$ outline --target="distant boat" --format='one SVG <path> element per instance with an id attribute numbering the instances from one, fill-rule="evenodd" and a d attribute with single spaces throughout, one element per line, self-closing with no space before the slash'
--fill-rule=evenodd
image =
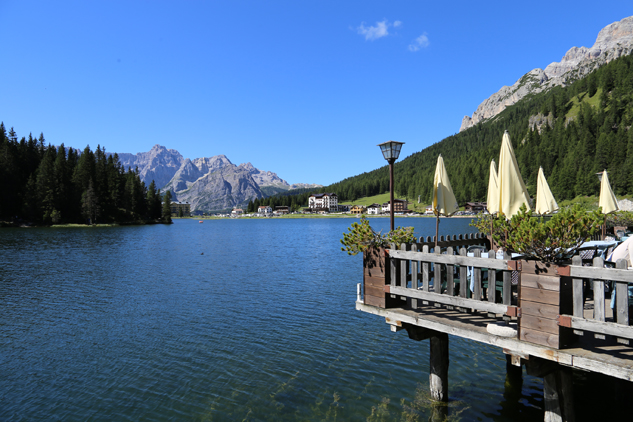
<path id="1" fill-rule="evenodd" d="M 201 220 L 198 222 L 202 224 L 204 222 Z"/>

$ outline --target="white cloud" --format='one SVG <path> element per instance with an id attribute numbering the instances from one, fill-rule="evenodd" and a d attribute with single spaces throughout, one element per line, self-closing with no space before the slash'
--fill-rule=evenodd
<path id="1" fill-rule="evenodd" d="M 400 21 L 395 21 L 393 24 L 394 28 L 396 28 L 402 25 L 402 22 Z"/>
<path id="2" fill-rule="evenodd" d="M 430 43 L 426 32 L 415 39 L 408 47 L 409 51 L 415 52 L 421 49 L 422 48 L 428 47 Z"/>
<path id="3" fill-rule="evenodd" d="M 374 41 L 375 40 L 389 35 L 389 27 L 393 26 L 396 27 L 401 25 L 401 21 L 397 21 L 393 24 L 389 23 L 387 19 L 376 23 L 376 26 L 368 26 L 367 28 L 363 22 L 357 29 L 357 33 L 364 36 L 366 40 Z"/>

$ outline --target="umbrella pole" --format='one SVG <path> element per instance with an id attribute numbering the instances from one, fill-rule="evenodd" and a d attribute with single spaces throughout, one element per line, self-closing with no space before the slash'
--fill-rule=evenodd
<path id="1" fill-rule="evenodd" d="M 439 214 L 437 214 L 436 219 L 436 228 L 435 245 L 435 249 L 437 249 L 438 242 L 439 226 L 439 222 L 440 222 L 439 218 Z"/>

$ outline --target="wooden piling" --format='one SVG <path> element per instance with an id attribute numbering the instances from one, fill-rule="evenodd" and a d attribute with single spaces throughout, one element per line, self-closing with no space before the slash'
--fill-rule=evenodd
<path id="1" fill-rule="evenodd" d="M 430 373 L 429 377 L 430 391 L 432 399 L 441 402 L 448 402 L 448 375 L 449 359 L 448 334 L 439 332 L 430 338 Z"/>

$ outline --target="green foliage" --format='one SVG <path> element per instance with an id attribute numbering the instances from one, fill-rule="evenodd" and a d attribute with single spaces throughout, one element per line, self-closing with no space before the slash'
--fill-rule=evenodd
<path id="1" fill-rule="evenodd" d="M 64 143 L 57 147 L 46 145 L 43 133 L 37 138 L 30 135 L 19 140 L 13 128 L 7 133 L 4 123 L 0 123 L 0 184 L 3 188 L 3 199 L 0 203 L 0 221 L 26 220 L 37 224 L 84 223 L 89 220 L 93 223 L 110 223 L 160 218 L 160 198 L 158 202 L 158 216 L 156 216 L 156 189 L 151 196 L 135 170 L 126 170 L 122 167 L 116 154 L 110 156 L 99 145 L 94 153 L 88 145 L 81 153 L 73 148 L 65 148 Z M 155 206 L 149 206 L 153 199 Z"/>
<path id="2" fill-rule="evenodd" d="M 171 191 L 168 190 L 164 195 L 163 199 L 162 218 L 164 222 L 168 223 L 172 223 L 171 210 L 171 200 L 172 198 Z"/>
<path id="3" fill-rule="evenodd" d="M 623 226 L 624 227 L 633 227 L 633 212 L 627 211 L 622 211 L 614 213 L 607 215 L 607 227 Z"/>
<path id="4" fill-rule="evenodd" d="M 349 233 L 343 233 L 343 237 L 340 241 L 343 246 L 341 250 L 346 252 L 350 255 L 355 255 L 366 250 L 371 247 L 382 247 L 387 246 L 392 243 L 399 245 L 403 243 L 410 243 L 416 240 L 413 233 L 414 227 L 398 227 L 394 230 L 384 235 L 380 232 L 375 232 L 370 225 L 368 219 L 363 215 L 360 222 L 353 222 L 350 228 L 348 228 Z"/>
<path id="5" fill-rule="evenodd" d="M 523 205 L 518 213 L 509 220 L 502 216 L 498 217 L 487 215 L 480 216 L 472 225 L 476 227 L 483 233 L 492 235 L 495 242 L 509 252 L 519 253 L 530 259 L 534 259 L 546 262 L 557 262 L 569 259 L 588 238 L 598 230 L 604 221 L 604 216 L 598 211 L 588 212 L 578 206 L 563 209 L 550 218 L 534 217 Z"/>

